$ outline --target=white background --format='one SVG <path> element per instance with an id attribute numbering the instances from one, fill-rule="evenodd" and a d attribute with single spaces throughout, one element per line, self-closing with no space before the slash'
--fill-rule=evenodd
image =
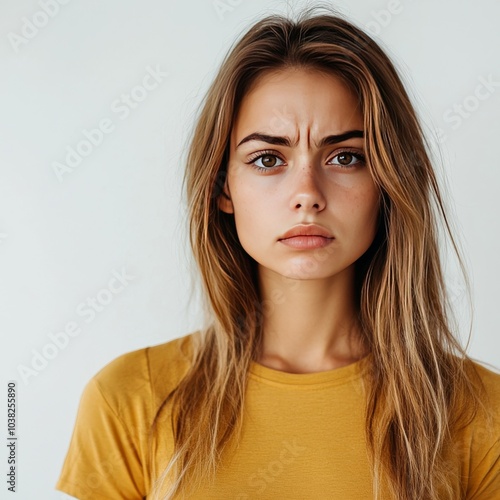
<path id="1" fill-rule="evenodd" d="M 69 443 L 81 390 L 92 375 L 118 355 L 188 334 L 200 324 L 197 295 L 189 302 L 190 279 L 184 198 L 180 187 L 186 143 L 197 108 L 228 47 L 243 30 L 266 13 L 287 11 L 286 2 L 262 0 L 220 0 L 219 7 L 211 0 L 174 1 L 70 0 L 20 43 L 29 22 L 43 23 L 41 1 L 2 0 L 0 15 L 0 294 L 0 326 L 2 334 L 1 436 L 6 434 L 6 381 L 18 381 L 18 497 L 41 500 L 67 497 L 53 490 Z M 399 67 L 428 135 L 438 133 L 452 214 L 473 280 L 474 325 L 470 356 L 500 366 L 500 336 L 497 324 L 500 238 L 499 234 L 500 44 L 500 4 L 495 0 L 336 1 L 335 6 L 373 33 Z M 58 178 L 52 165 L 64 162 L 69 147 L 74 148 L 105 118 L 114 128 L 72 171 Z M 109 279 L 122 270 L 132 278 L 94 318 L 76 314 L 89 297 L 106 297 Z M 117 102 L 141 83 L 149 67 L 168 74 L 131 109 L 118 111 Z M 82 330 L 56 352 L 47 347 L 51 338 L 73 320 Z M 464 292 L 452 271 L 448 280 L 459 304 Z M 482 79 L 493 82 L 489 91 L 482 90 L 482 101 L 473 96 Z M 460 117 L 454 106 L 468 106 L 467 117 Z M 44 349 L 53 359 L 33 361 Z M 2 479 L 0 498 L 11 498 Z M 21 374 L 23 366 L 33 370 L 32 362 L 39 368 L 29 375 Z M 0 462 L 6 464 L 8 455 L 4 444 Z M 289 1 L 295 11 L 302 3 Z"/>

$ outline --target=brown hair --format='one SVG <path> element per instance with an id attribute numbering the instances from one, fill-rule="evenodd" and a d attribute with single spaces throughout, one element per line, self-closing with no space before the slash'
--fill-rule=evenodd
<path id="1" fill-rule="evenodd" d="M 320 6 L 328 12 L 317 13 L 318 6 L 304 10 L 296 20 L 273 14 L 255 23 L 229 51 L 205 97 L 189 147 L 184 181 L 187 193 L 191 247 L 202 278 L 205 324 L 194 337 L 191 368 L 161 406 L 172 404 L 171 422 L 175 441 L 174 453 L 155 490 L 171 474 L 166 500 L 214 477 L 224 454 L 240 435 L 248 371 L 261 346 L 263 308 L 258 294 L 255 265 L 239 243 L 233 215 L 220 211 L 216 202 L 226 177 L 230 134 L 240 102 L 256 78 L 268 71 L 296 67 L 326 71 L 343 79 L 357 95 L 363 110 L 367 165 L 382 196 L 379 230 L 371 247 L 357 263 L 359 312 L 365 342 L 373 356 L 367 378 L 366 440 L 373 467 L 374 498 L 380 498 L 384 482 L 391 497 L 400 500 L 451 498 L 451 479 L 443 453 L 444 445 L 452 440 L 452 431 L 470 422 L 481 405 L 481 383 L 465 351 L 450 329 L 451 314 L 439 252 L 439 219 L 465 274 L 465 268 L 452 234 L 421 126 L 405 89 L 391 60 L 369 35 L 330 8 Z"/>

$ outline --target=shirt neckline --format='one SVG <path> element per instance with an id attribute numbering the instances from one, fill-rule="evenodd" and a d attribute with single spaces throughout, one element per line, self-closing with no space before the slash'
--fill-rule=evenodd
<path id="1" fill-rule="evenodd" d="M 250 364 L 250 375 L 259 380 L 263 380 L 286 385 L 306 385 L 308 386 L 322 384 L 337 384 L 345 382 L 361 376 L 365 371 L 372 358 L 371 352 L 359 360 L 344 366 L 325 371 L 306 373 L 292 373 L 270 368 L 252 360 Z"/>

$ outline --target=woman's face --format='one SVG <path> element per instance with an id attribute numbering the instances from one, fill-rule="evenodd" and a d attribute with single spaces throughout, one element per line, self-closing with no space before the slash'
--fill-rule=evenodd
<path id="1" fill-rule="evenodd" d="M 243 98 L 230 138 L 230 152 L 225 191 L 231 200 L 219 196 L 219 208 L 225 212 L 234 214 L 237 233 L 242 247 L 261 266 L 287 277 L 301 279 L 327 278 L 347 270 L 368 249 L 376 234 L 379 205 L 379 193 L 363 160 L 363 139 L 358 135 L 342 138 L 337 143 L 331 136 L 343 135 L 352 131 L 363 131 L 363 119 L 356 97 L 338 77 L 310 70 L 289 69 L 264 74 Z M 319 224 L 331 237 L 305 236 L 282 240 L 284 234 L 298 224 Z"/>

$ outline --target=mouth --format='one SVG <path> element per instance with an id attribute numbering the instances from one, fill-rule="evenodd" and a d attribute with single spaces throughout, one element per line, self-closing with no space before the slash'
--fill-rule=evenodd
<path id="1" fill-rule="evenodd" d="M 306 236 L 311 237 L 320 237 L 328 239 L 332 239 L 333 235 L 324 227 L 318 224 L 314 224 L 298 224 L 293 227 L 288 231 L 286 233 L 282 234 L 280 240 L 290 239 L 294 237 Z"/>
<path id="2" fill-rule="evenodd" d="M 304 249 L 309 249 L 320 248 L 328 245 L 335 239 L 332 237 L 327 237 L 319 235 L 298 235 L 277 240 L 288 246 L 293 248 Z"/>

